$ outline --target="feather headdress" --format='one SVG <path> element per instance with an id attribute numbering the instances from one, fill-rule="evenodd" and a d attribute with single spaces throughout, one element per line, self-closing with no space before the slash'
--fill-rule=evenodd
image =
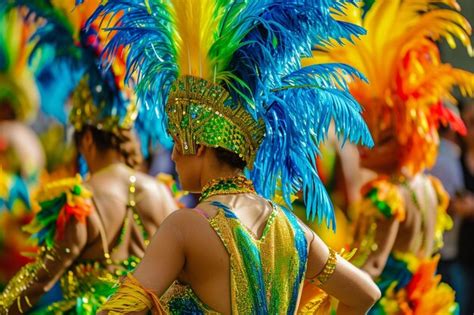
<path id="1" fill-rule="evenodd" d="M 443 101 L 455 102 L 450 90 L 457 85 L 463 95 L 474 95 L 474 75 L 441 62 L 439 50 L 435 42 L 441 38 L 445 39 L 452 48 L 456 46 L 456 38 L 472 53 L 470 40 L 471 28 L 467 20 L 456 10 L 461 10 L 455 0 L 400 0 L 382 1 L 367 1 L 363 6 L 348 8 L 352 12 L 347 12 L 346 21 L 362 26 L 368 30 L 367 36 L 343 47 L 328 46 L 322 51 L 314 51 L 314 58 L 322 62 L 348 62 L 368 76 L 368 84 L 359 80 L 350 85 L 351 92 L 365 109 L 365 117 L 376 143 L 382 141 L 387 130 L 391 130 L 399 146 L 400 158 L 399 169 L 411 175 L 433 164 L 436 155 L 438 140 L 437 128 L 440 123 L 450 123 L 454 129 L 463 132 L 464 126 L 460 120 L 443 105 Z"/>
<path id="2" fill-rule="evenodd" d="M 104 34 L 95 25 L 85 28 L 86 21 L 98 6 L 98 1 L 91 1 L 76 7 L 76 2 L 72 0 L 6 0 L 4 6 L 24 6 L 29 10 L 29 15 L 34 17 L 42 24 L 32 36 L 34 47 L 31 53 L 30 61 L 35 70 L 42 94 L 47 99 L 43 105 L 44 112 L 57 118 L 64 123 L 66 122 L 66 102 L 72 95 L 72 108 L 69 114 L 69 120 L 79 131 L 86 123 L 111 132 L 116 128 L 131 128 L 136 117 L 137 107 L 133 99 L 134 95 L 131 90 L 123 84 L 125 71 L 125 64 L 118 58 L 108 72 L 101 72 L 98 68 L 100 61 L 99 57 L 103 49 L 102 43 Z"/>
<path id="3" fill-rule="evenodd" d="M 27 60 L 31 45 L 28 45 L 28 37 L 31 33 L 31 29 L 23 20 L 18 10 L 0 10 L 0 102 L 1 106 L 8 106 L 17 120 L 28 121 L 34 118 L 40 101 L 38 92 L 33 73 L 28 67 Z"/>
<path id="4" fill-rule="evenodd" d="M 371 145 L 371 137 L 360 115 L 360 107 L 347 91 L 346 75 L 362 78 L 361 74 L 352 68 L 341 64 L 316 65 L 302 69 L 300 58 L 311 54 L 313 45 L 325 46 L 333 40 L 339 41 L 363 34 L 363 29 L 335 18 L 346 7 L 356 1 L 300 1 L 184 0 L 123 0 L 104 2 L 90 21 L 102 20 L 102 27 L 114 33 L 106 47 L 105 58 L 109 63 L 119 53 L 118 48 L 125 46 L 129 48 L 127 63 L 128 76 L 137 73 L 137 95 L 166 126 L 185 153 L 193 153 L 196 144 L 225 148 L 240 155 L 247 165 L 257 191 L 265 197 L 274 197 L 278 185 L 287 205 L 291 204 L 290 195 L 303 189 L 309 217 L 335 224 L 331 203 L 318 176 L 315 163 L 319 143 L 325 139 L 331 119 L 335 120 L 338 132 L 342 138 Z M 122 14 L 117 23 L 110 23 L 109 17 Z"/>

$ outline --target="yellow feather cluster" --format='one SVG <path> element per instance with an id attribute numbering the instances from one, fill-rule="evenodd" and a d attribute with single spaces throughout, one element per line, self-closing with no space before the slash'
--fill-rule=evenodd
<path id="1" fill-rule="evenodd" d="M 219 9 L 215 0 L 171 0 L 170 10 L 176 26 L 174 34 L 177 51 L 177 57 L 180 75 L 184 76 L 188 75 L 202 78 L 209 81 L 214 82 L 214 78 L 215 66 L 209 56 L 209 52 L 216 36 L 216 32 L 220 17 L 218 13 Z"/>
<path id="2" fill-rule="evenodd" d="M 414 173 L 430 165 L 434 162 L 438 140 L 435 123 L 430 108 L 437 105 L 442 101 L 457 102 L 451 93 L 452 86 L 458 86 L 464 96 L 474 95 L 474 74 L 442 63 L 438 47 L 433 43 L 443 37 L 452 48 L 456 47 L 456 39 L 466 47 L 469 54 L 474 55 L 469 37 L 472 30 L 467 20 L 458 12 L 460 8 L 455 0 L 392 0 L 388 1 L 376 1 L 364 17 L 362 4 L 358 7 L 349 6 L 346 19 L 367 29 L 367 35 L 343 46 L 335 45 L 326 51 L 314 51 L 313 58 L 303 59 L 303 65 L 328 62 L 341 62 L 354 66 L 367 77 L 369 84 L 359 80 L 351 83 L 351 92 L 365 109 L 364 115 L 377 145 L 379 134 L 392 127 L 404 154 L 400 167 L 404 167 L 408 173 Z"/>

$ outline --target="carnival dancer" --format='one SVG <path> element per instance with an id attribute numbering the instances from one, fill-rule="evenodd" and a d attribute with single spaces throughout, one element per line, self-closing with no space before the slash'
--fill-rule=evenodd
<path id="1" fill-rule="evenodd" d="M 449 124 L 455 129 L 462 132 L 464 128 L 459 118 L 443 105 L 443 100 L 454 101 L 450 90 L 457 85 L 463 94 L 472 96 L 474 89 L 474 75 L 441 62 L 439 50 L 435 42 L 444 37 L 452 47 L 457 37 L 471 51 L 469 36 L 471 30 L 468 21 L 457 11 L 461 9 L 455 1 L 444 2 L 449 8 L 434 0 L 367 1 L 346 14 L 347 21 L 367 28 L 367 36 L 343 47 L 327 47 L 326 51 L 314 52 L 314 58 L 326 62 L 347 62 L 364 72 L 367 76 L 369 83 L 357 81 L 350 85 L 351 92 L 365 109 L 364 116 L 374 138 L 375 147 L 372 151 L 360 148 L 361 166 L 374 171 L 377 176 L 362 187 L 362 200 L 355 204 L 353 247 L 359 249 L 353 261 L 374 278 L 382 292 L 382 298 L 371 311 L 372 314 L 451 314 L 457 311 L 453 290 L 442 282 L 435 273 L 439 256 L 435 254 L 442 245 L 442 235 L 444 230 L 450 227 L 451 221 L 446 212 L 448 197 L 439 181 L 433 177 L 423 174 L 424 170 L 433 165 L 439 143 L 437 129 L 440 124 Z"/>
<path id="2" fill-rule="evenodd" d="M 106 72 L 101 72 L 98 68 L 102 36 L 96 27 L 84 28 L 86 20 L 97 6 L 97 2 L 75 7 L 74 1 L 51 2 L 47 1 L 20 1 L 15 4 L 26 4 L 30 14 L 44 21 L 33 37 L 35 45 L 31 58 L 40 58 L 45 67 L 58 70 L 51 79 L 78 78 L 57 85 L 61 88 L 70 85 L 72 107 L 68 117 L 74 129 L 74 137 L 77 148 L 87 163 L 90 175 L 84 183 L 80 177 L 63 179 L 47 183 L 35 197 L 40 209 L 33 221 L 27 228 L 41 247 L 36 260 L 22 268 L 9 283 L 0 296 L 0 313 L 16 314 L 31 311 L 40 297 L 59 280 L 63 295 L 61 300 L 33 312 L 40 314 L 93 314 L 111 292 L 106 280 L 113 279 L 134 268 L 143 255 L 148 241 L 167 215 L 178 207 L 166 185 L 134 169 L 140 164 L 140 152 L 133 128 L 138 109 L 132 91 L 123 85 L 124 66 L 118 59 Z M 56 105 L 62 107 L 66 99 Z"/>
<path id="3" fill-rule="evenodd" d="M 332 206 L 317 174 L 314 158 L 333 118 L 342 138 L 371 145 L 371 138 L 360 115 L 360 108 L 344 87 L 344 78 L 338 71 L 358 76 L 354 69 L 338 64 L 301 68 L 300 57 L 311 53 L 313 45 L 323 45 L 333 38 L 339 40 L 363 33 L 363 29 L 334 20 L 331 12 L 338 11 L 352 2 L 270 1 L 125 1 L 105 1 L 91 20 L 102 20 L 102 26 L 112 32 L 104 57 L 110 62 L 123 45 L 130 49 L 127 62 L 129 74 L 138 71 L 137 90 L 140 98 L 162 117 L 175 143 L 173 156 L 183 189 L 202 194 L 197 208 L 179 210 L 168 217 L 158 230 L 138 268 L 124 279 L 118 290 L 101 309 L 104 314 L 163 312 L 174 314 L 290 314 L 296 312 L 303 281 L 309 278 L 339 299 L 341 312 L 362 314 L 366 312 L 380 294 L 368 276 L 337 255 L 290 212 L 291 195 L 303 190 L 309 216 L 334 225 Z M 278 191 L 288 206 L 279 206 L 269 200 Z M 121 16 L 116 23 L 110 22 L 110 17 Z"/>

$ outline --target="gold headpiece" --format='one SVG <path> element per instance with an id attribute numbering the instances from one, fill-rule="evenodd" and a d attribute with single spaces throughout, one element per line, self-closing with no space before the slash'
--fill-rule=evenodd
<path id="1" fill-rule="evenodd" d="M 138 114 L 138 109 L 134 93 L 127 94 L 128 100 L 121 100 L 128 103 L 124 114 L 118 113 L 119 109 L 115 108 L 110 104 L 108 104 L 106 99 L 102 98 L 99 104 L 95 102 L 89 81 L 89 75 L 86 74 L 80 81 L 77 87 L 72 94 L 72 108 L 69 117 L 69 122 L 73 125 L 74 129 L 80 131 L 86 125 L 90 125 L 102 130 L 113 132 L 118 128 L 123 129 L 131 129 L 133 126 Z M 100 93 L 103 86 L 97 84 L 95 92 Z"/>
<path id="2" fill-rule="evenodd" d="M 166 111 L 169 119 L 168 128 L 170 133 L 177 138 L 184 154 L 195 154 L 197 145 L 200 144 L 212 147 L 221 147 L 237 154 L 246 162 L 248 167 L 252 168 L 258 148 L 265 134 L 265 127 L 262 120 L 257 121 L 240 105 L 235 104 L 227 91 L 221 86 L 200 78 L 189 76 L 181 76 L 173 85 L 168 100 Z"/>

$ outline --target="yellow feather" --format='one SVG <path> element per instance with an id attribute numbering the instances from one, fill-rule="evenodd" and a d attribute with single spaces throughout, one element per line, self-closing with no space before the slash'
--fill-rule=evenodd
<path id="1" fill-rule="evenodd" d="M 178 63 L 181 75 L 190 75 L 213 81 L 214 66 L 209 58 L 209 51 L 214 41 L 219 20 L 216 2 L 215 0 L 171 0 L 171 10 L 176 27 L 175 32 L 175 38 L 177 46 Z"/>

